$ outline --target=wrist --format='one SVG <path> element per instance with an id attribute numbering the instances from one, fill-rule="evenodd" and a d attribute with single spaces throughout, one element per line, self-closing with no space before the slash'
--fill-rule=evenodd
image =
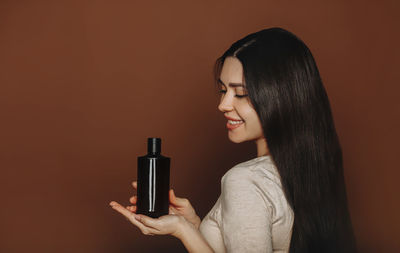
<path id="1" fill-rule="evenodd" d="M 183 239 L 184 241 L 184 236 L 187 235 L 190 230 L 196 229 L 195 225 L 194 225 L 183 217 L 184 216 L 179 216 L 180 220 L 178 224 L 178 228 L 176 232 L 172 235 L 174 236 L 182 241 Z"/>
<path id="2" fill-rule="evenodd" d="M 189 215 L 187 215 L 186 219 L 190 222 L 196 226 L 197 229 L 199 225 L 200 225 L 201 221 L 201 220 L 199 216 L 198 216 L 194 210 L 191 211 L 193 212 Z"/>
<path id="3" fill-rule="evenodd" d="M 198 228 L 191 222 L 183 218 L 183 220 L 180 224 L 179 234 L 178 232 L 176 236 L 181 242 L 182 242 L 188 252 L 193 253 L 214 253 L 213 249 L 211 247 L 205 239 Z"/>

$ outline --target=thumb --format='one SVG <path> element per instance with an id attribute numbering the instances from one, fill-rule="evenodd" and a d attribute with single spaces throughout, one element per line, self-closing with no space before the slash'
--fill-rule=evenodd
<path id="1" fill-rule="evenodd" d="M 170 201 L 172 204 L 176 204 L 176 197 L 173 189 L 170 189 L 169 194 Z"/>
<path id="2" fill-rule="evenodd" d="M 173 189 L 171 189 L 170 192 L 170 201 L 173 205 L 178 206 L 185 206 L 187 201 L 183 198 L 176 197 Z"/>

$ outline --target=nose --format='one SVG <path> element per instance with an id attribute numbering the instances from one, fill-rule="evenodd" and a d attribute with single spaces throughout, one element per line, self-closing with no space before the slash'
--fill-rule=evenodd
<path id="1" fill-rule="evenodd" d="M 233 109 L 233 104 L 232 97 L 228 95 L 228 93 L 224 94 L 223 93 L 218 109 L 222 112 L 232 111 Z"/>

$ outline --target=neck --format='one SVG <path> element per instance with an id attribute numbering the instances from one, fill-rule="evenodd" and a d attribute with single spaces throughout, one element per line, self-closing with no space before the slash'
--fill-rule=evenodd
<path id="1" fill-rule="evenodd" d="M 267 145 L 266 139 L 263 137 L 261 138 L 256 140 L 257 152 L 257 157 L 269 155 L 269 151 Z"/>

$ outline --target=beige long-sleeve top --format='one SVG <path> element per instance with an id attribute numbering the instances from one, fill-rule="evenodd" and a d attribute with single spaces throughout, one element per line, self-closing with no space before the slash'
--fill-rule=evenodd
<path id="1" fill-rule="evenodd" d="M 202 234 L 216 253 L 252 253 L 288 252 L 290 243 L 294 218 L 293 212 L 285 198 L 282 188 L 279 174 L 270 156 L 261 156 L 239 164 L 227 171 L 221 180 L 221 193 L 214 206 L 204 218 L 201 223 L 199 229 Z"/>

